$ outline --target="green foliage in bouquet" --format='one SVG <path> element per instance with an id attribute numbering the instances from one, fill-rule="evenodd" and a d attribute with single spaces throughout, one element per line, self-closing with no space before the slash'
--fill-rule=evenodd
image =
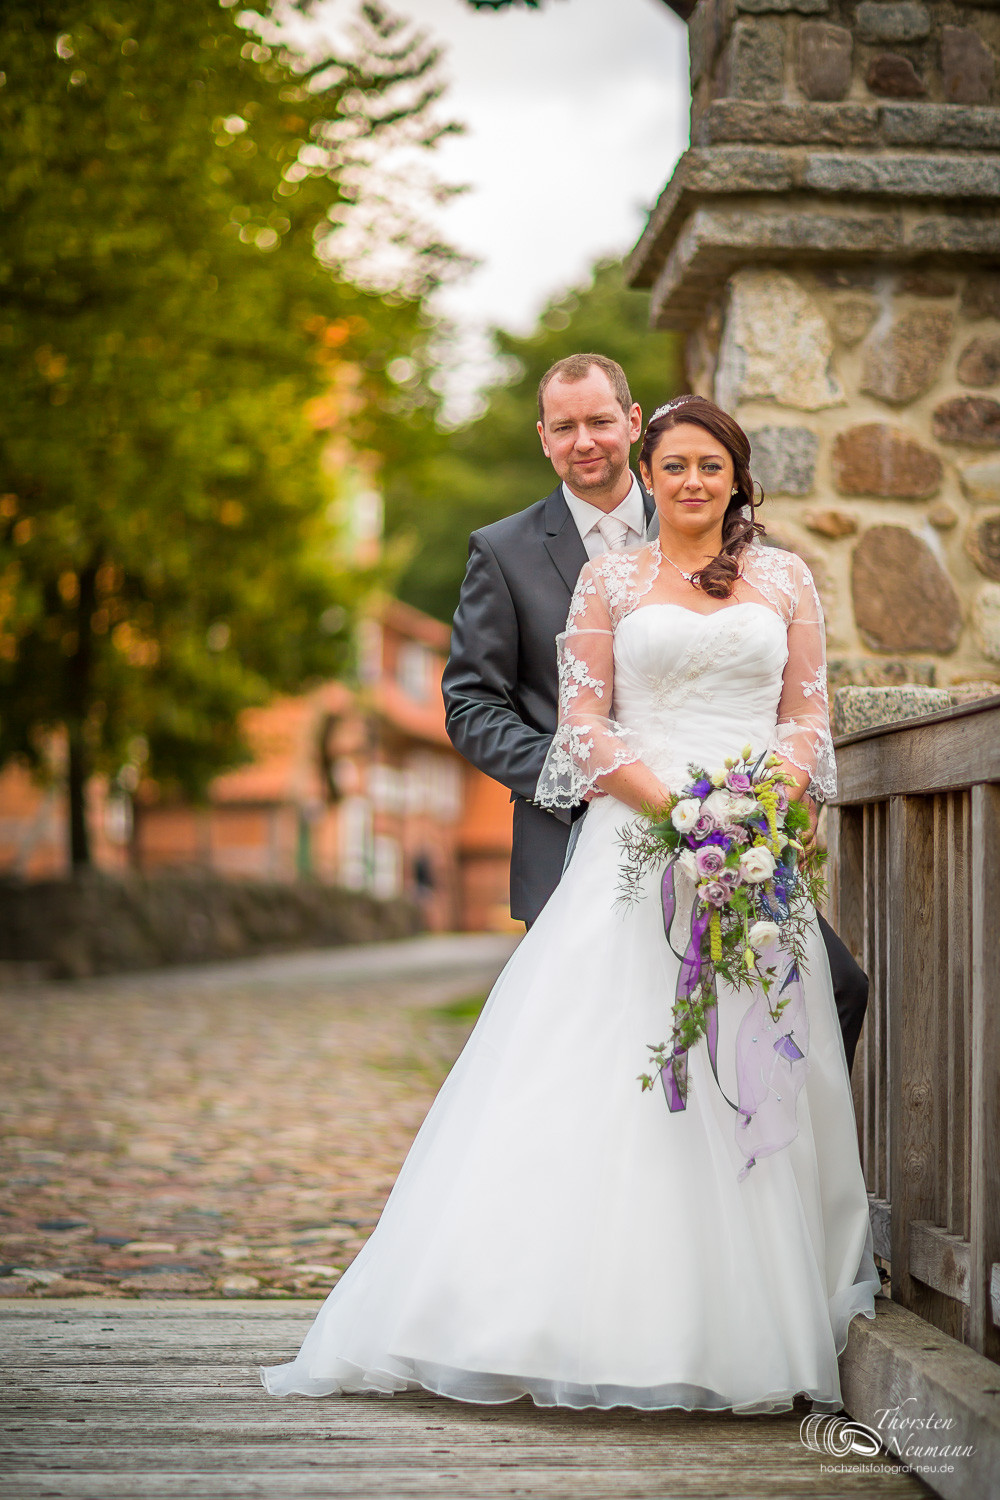
<path id="1" fill-rule="evenodd" d="M 669 1042 L 651 1048 L 651 1060 L 659 1073 L 706 1034 L 720 979 L 736 991 L 754 983 L 764 991 L 772 1018 L 777 1021 L 791 996 L 778 971 L 782 958 L 785 976 L 805 970 L 805 935 L 814 907 L 824 898 L 823 852 L 806 849 L 802 838 L 811 825 L 807 808 L 787 795 L 791 783 L 777 754 L 755 756 L 748 745 L 739 758 L 727 758 L 724 770 L 714 773 L 691 764 L 689 784 L 661 807 L 645 809 L 646 821 L 627 828 L 621 838 L 626 857 L 621 870 L 621 898 L 630 904 L 645 892 L 651 873 L 663 867 L 662 893 L 665 934 L 682 965 Z M 691 934 L 682 953 L 673 946 L 673 930 L 678 894 L 686 881 L 691 902 Z M 654 1077 L 642 1074 L 643 1088 L 652 1088 Z"/>

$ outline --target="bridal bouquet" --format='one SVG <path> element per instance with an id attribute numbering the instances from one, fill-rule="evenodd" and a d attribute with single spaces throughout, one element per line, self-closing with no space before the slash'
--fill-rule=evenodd
<path id="1" fill-rule="evenodd" d="M 805 1058 L 790 1025 L 778 1025 L 792 1006 L 801 1040 L 806 1028 L 799 981 L 807 926 L 824 890 L 820 855 L 804 856 L 801 836 L 810 826 L 806 807 L 789 799 L 789 782 L 776 755 L 754 756 L 750 746 L 716 773 L 690 765 L 691 781 L 662 808 L 648 811 L 648 821 L 623 833 L 622 897 L 636 900 L 650 871 L 666 861 L 661 887 L 665 935 L 680 963 L 671 1038 L 649 1051 L 672 1109 L 683 1109 L 687 1093 L 687 1052 L 704 1034 L 716 1079 L 717 983 L 720 977 L 735 989 L 756 983 L 760 1002 L 736 1051 L 742 1098 L 736 1107 L 747 1126 L 764 1096 L 774 1090 L 773 1057 L 763 1073 L 757 1065 L 759 1039 L 751 1030 L 780 1031 L 770 1051 L 791 1065 Z M 690 927 L 676 947 L 673 933 L 679 906 L 690 909 Z M 640 1074 L 643 1089 L 653 1088 L 656 1075 Z"/>

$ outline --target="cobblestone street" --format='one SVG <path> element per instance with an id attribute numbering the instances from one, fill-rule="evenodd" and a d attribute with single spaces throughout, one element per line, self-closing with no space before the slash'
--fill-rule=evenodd
<path id="1" fill-rule="evenodd" d="M 0 1001 L 3 1047 L 0 1059 L 0 1296 L 30 1298 L 74 1295 L 283 1297 L 320 1295 L 330 1287 L 370 1233 L 417 1127 L 472 1026 L 481 1002 L 514 945 L 507 937 L 456 937 L 284 956 L 228 965 L 7 989 Z"/>

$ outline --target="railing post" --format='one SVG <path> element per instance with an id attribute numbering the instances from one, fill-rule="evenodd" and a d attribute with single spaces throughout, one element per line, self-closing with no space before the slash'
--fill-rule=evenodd
<path id="1" fill-rule="evenodd" d="M 969 1341 L 972 1347 L 995 1359 L 1000 1358 L 1000 1332 L 993 1322 L 990 1291 L 992 1265 L 1000 1260 L 1000 1092 L 1000 868 L 1000 784 L 974 784 L 971 795 L 972 936 L 970 1182 L 971 1189 Z"/>
<path id="2" fill-rule="evenodd" d="M 938 1222 L 937 1183 L 937 1116 L 944 1104 L 934 994 L 936 966 L 933 948 L 934 820 L 932 799 L 900 795 L 890 800 L 887 855 L 888 919 L 887 1009 L 889 1030 L 891 1259 L 892 1299 L 925 1316 L 935 1295 L 909 1275 L 909 1233 L 912 1220 Z"/>

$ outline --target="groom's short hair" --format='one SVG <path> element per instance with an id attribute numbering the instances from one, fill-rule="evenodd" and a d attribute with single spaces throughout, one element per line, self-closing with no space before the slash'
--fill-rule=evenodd
<path id="1" fill-rule="evenodd" d="M 551 381 L 557 378 L 568 383 L 575 383 L 585 379 L 591 368 L 596 367 L 606 375 L 616 399 L 624 412 L 628 414 L 633 404 L 624 370 L 619 364 L 607 357 L 596 353 L 578 353 L 566 357 L 553 364 L 542 377 L 538 389 L 538 406 L 539 420 L 544 424 L 544 393 Z"/>

